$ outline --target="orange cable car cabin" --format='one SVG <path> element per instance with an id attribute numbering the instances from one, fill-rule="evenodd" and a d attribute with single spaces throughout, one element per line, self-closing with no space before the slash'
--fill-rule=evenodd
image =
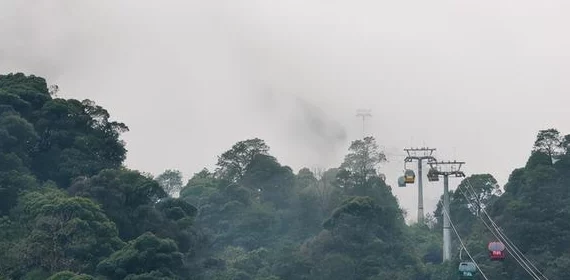
<path id="1" fill-rule="evenodd" d="M 415 172 L 413 170 L 407 169 L 404 174 L 405 183 L 408 184 L 413 184 L 415 181 Z"/>

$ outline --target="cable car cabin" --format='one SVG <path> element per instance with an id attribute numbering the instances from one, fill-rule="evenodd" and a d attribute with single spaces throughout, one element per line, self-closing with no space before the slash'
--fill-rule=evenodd
<path id="1" fill-rule="evenodd" d="M 438 175 L 436 170 L 432 168 L 431 167 L 427 174 L 428 180 L 428 181 L 432 182 L 436 182 L 439 181 L 439 175 Z"/>
<path id="2" fill-rule="evenodd" d="M 406 187 L 406 185 L 405 181 L 404 176 L 402 176 L 398 178 L 398 186 L 401 187 Z"/>
<path id="3" fill-rule="evenodd" d="M 504 260 L 505 258 L 505 247 L 503 243 L 501 242 L 490 242 L 488 246 L 489 254 L 490 259 L 493 261 L 497 261 Z"/>
<path id="4" fill-rule="evenodd" d="M 413 170 L 407 169 L 409 170 L 406 170 L 404 175 L 405 183 L 408 184 L 413 184 L 415 181 L 415 174 Z"/>
<path id="5" fill-rule="evenodd" d="M 477 268 L 475 264 L 472 262 L 461 262 L 458 267 L 459 279 L 463 280 L 464 279 L 475 279 L 475 276 L 477 272 Z"/>

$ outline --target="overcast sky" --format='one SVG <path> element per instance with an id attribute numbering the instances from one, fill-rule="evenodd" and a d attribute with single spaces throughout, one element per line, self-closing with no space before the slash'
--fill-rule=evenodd
<path id="1" fill-rule="evenodd" d="M 553 127 L 570 134 L 570 38 L 568 34 L 570 5 L 568 1 L 491 0 L 469 1 L 328 1 L 215 0 L 193 1 L 44 1 L 0 0 L 0 69 L 1 73 L 20 72 L 46 77 L 49 84 L 59 84 L 61 97 L 93 100 L 108 109 L 116 120 L 125 122 L 132 130 L 124 135 L 129 152 L 126 164 L 130 167 L 157 174 L 168 168 L 180 169 L 187 177 L 205 167 L 213 167 L 219 154 L 238 141 L 254 137 L 265 139 L 276 157 L 296 171 L 304 166 L 334 167 L 340 163 L 351 141 L 362 136 L 362 121 L 355 116 L 357 109 L 371 109 L 373 116 L 366 124 L 367 133 L 374 135 L 387 152 L 390 162 L 382 167 L 409 219 L 416 219 L 417 191 L 415 187 L 397 189 L 397 178 L 402 174 L 404 146 L 425 146 L 437 148 L 438 160 L 466 160 L 466 173 L 492 173 L 503 186 L 511 171 L 524 165 L 538 130 Z M 442 190 L 441 184 L 425 184 L 424 201 L 426 212 L 433 211 Z"/>

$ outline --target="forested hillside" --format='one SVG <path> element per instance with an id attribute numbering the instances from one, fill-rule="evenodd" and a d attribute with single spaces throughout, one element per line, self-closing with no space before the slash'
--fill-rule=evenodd
<path id="1" fill-rule="evenodd" d="M 405 225 L 403 211 L 379 171 L 386 158 L 373 137 L 352 141 L 342 165 L 326 170 L 292 169 L 271 155 L 270 147 L 261 139 L 243 139 L 218 156 L 217 169 L 197 171 L 188 182 L 183 182 L 180 172 L 171 169 L 155 177 L 144 172 L 126 168 L 123 164 L 127 151 L 119 136 L 129 128 L 124 124 L 111 119 L 109 112 L 92 101 L 54 98 L 43 78 L 18 74 L 0 75 L 0 279 L 74 279 L 131 279 L 294 280 L 395 279 L 402 280 L 457 279 L 460 243 L 454 235 L 454 260 L 442 265 L 442 203 L 426 225 Z M 469 175 L 451 195 L 451 218 L 468 250 L 489 279 L 532 279 L 511 257 L 500 263 L 488 261 L 487 243 L 495 240 L 483 221 L 489 220 L 484 213 L 488 213 L 525 255 L 550 279 L 570 279 L 570 137 L 552 129 L 540 131 L 526 166 L 514 170 L 501 194 L 491 173 Z M 468 185 L 475 192 L 464 195 Z"/>

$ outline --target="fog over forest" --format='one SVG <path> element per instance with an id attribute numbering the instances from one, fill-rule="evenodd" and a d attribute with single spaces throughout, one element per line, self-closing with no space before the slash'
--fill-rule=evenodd
<path id="1" fill-rule="evenodd" d="M 569 1 L 530 1 L 424 2 L 322 1 L 219 0 L 215 1 L 21 1 L 0 1 L 0 262 L 0 280 L 313 280 L 570 279 L 570 126 L 568 108 L 570 101 L 570 39 L 567 35 Z M 404 170 L 417 170 L 416 162 L 404 165 L 405 148 L 432 147 L 439 161 L 457 160 L 467 162 L 450 180 L 449 191 L 443 196 L 444 174 L 424 164 L 423 185 L 424 216 L 417 216 L 419 177 Z M 363 121 L 356 113 L 367 109 L 372 115 Z"/>
<path id="2" fill-rule="evenodd" d="M 61 86 L 61 96 L 93 99 L 115 112 L 116 118 L 128 123 L 133 129 L 125 135 L 129 151 L 127 165 L 157 174 L 167 168 L 179 168 L 187 177 L 207 165 L 216 163 L 212 156 L 231 143 L 248 136 L 258 136 L 268 141 L 279 159 L 296 169 L 306 166 L 329 167 L 339 163 L 350 141 L 360 137 L 362 126 L 355 114 L 357 109 L 372 109 L 373 117 L 368 123 L 368 133 L 375 136 L 392 156 L 384 168 L 392 185 L 402 170 L 402 147 L 412 145 L 437 147 L 442 158 L 465 160 L 470 172 L 493 172 L 502 184 L 506 183 L 510 169 L 521 164 L 532 144 L 534 131 L 552 126 L 569 129 L 564 105 L 570 101 L 567 91 L 569 87 L 570 38 L 562 35 L 569 23 L 563 13 L 569 4 L 564 1 L 522 1 L 462 3 L 409 1 L 398 3 L 299 1 L 173 1 L 167 4 L 150 1 L 104 1 L 77 3 L 70 1 L 6 1 L 0 5 L 0 33 L 3 39 L 0 54 L 2 72 L 17 70 L 40 75 Z M 395 191 L 401 202 L 407 209 L 415 209 L 416 192 L 410 188 Z M 433 210 L 442 189 L 428 187 L 425 192 L 426 206 Z"/>

